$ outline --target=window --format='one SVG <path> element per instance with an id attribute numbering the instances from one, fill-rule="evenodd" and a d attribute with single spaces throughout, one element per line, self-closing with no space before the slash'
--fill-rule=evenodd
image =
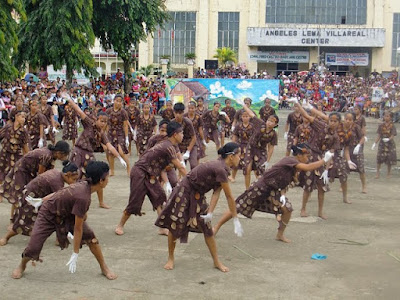
<path id="1" fill-rule="evenodd" d="M 397 51 L 397 50 L 400 46 L 400 13 L 394 13 L 393 16 L 393 25 L 392 44 L 392 53 L 391 66 L 396 67 L 400 67 L 400 53 L 398 56 Z"/>
<path id="2" fill-rule="evenodd" d="M 228 47 L 234 50 L 238 53 L 239 43 L 239 22 L 240 12 L 218 12 L 218 48 L 224 47 Z"/>
<path id="3" fill-rule="evenodd" d="M 153 61 L 156 63 L 160 61 L 161 56 L 169 54 L 171 63 L 176 64 L 182 64 L 186 63 L 185 54 L 188 53 L 195 53 L 196 19 L 196 12 L 170 12 L 171 18 L 168 23 L 165 24 L 164 29 L 159 28 L 154 32 Z"/>
<path id="4" fill-rule="evenodd" d="M 367 14 L 367 0 L 266 0 L 266 23 L 289 23 L 312 24 L 366 24 Z"/>

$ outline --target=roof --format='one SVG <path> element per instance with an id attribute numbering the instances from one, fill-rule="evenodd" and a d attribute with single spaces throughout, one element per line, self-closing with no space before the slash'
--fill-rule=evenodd
<path id="1" fill-rule="evenodd" d="M 191 90 L 193 91 L 196 96 L 201 96 L 210 94 L 209 90 L 202 84 L 200 82 L 196 81 L 180 81 Z"/>

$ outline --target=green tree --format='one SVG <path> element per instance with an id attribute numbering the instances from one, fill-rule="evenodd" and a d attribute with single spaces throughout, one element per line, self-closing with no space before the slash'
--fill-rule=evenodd
<path id="1" fill-rule="evenodd" d="M 213 57 L 218 59 L 220 66 L 226 66 L 227 63 L 231 61 L 235 63 L 237 63 L 237 55 L 235 51 L 228 47 L 221 47 L 223 48 L 218 48 L 216 49 L 216 53 Z"/>
<path id="2" fill-rule="evenodd" d="M 102 47 L 107 50 L 113 49 L 123 61 L 123 66 L 125 77 L 125 92 L 129 91 L 131 76 L 130 68 L 133 62 L 132 49 L 142 41 L 146 40 L 148 35 L 153 33 L 157 28 L 157 26 L 162 25 L 165 21 L 169 19 L 169 15 L 166 11 L 165 0 L 153 0 L 149 1 L 137 0 L 98 0 L 94 2 L 93 27 L 95 34 L 100 40 Z"/>
<path id="3" fill-rule="evenodd" d="M 52 64 L 55 69 L 61 69 L 65 64 L 67 84 L 71 82 L 74 70 L 81 72 L 82 68 L 86 76 L 97 74 L 93 57 L 89 50 L 94 44 L 95 37 L 93 31 L 91 20 L 93 15 L 93 9 L 92 0 L 70 0 L 66 1 L 52 0 L 23 0 L 28 18 L 21 22 L 19 34 L 20 42 L 15 58 L 17 66 L 21 67 L 27 62 L 33 67 L 46 66 Z"/>
<path id="4" fill-rule="evenodd" d="M 139 70 L 139 74 L 140 73 L 147 77 L 148 76 L 150 75 L 154 68 L 155 67 L 151 64 L 145 67 L 142 66 Z"/>
<path id="5" fill-rule="evenodd" d="M 18 18 L 23 21 L 26 20 L 26 16 L 22 1 L 20 0 L 0 0 L 0 20 L 1 18 L 0 27 L 0 81 L 11 80 L 18 76 L 18 70 L 14 66 L 11 59 L 12 53 L 17 51 L 18 47 L 18 35 L 17 37 L 18 24 L 16 20 Z"/>

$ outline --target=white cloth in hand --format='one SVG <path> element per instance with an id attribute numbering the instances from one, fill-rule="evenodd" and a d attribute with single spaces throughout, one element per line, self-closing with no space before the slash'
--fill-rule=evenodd
<path id="1" fill-rule="evenodd" d="M 350 160 L 347 161 L 347 162 L 350 169 L 350 170 L 354 170 L 357 169 L 357 165 L 353 162 Z"/>
<path id="2" fill-rule="evenodd" d="M 130 143 L 129 141 L 129 137 L 127 135 L 125 139 L 125 144 L 128 149 Z"/>
<path id="3" fill-rule="evenodd" d="M 203 219 L 205 223 L 211 223 L 213 215 L 213 214 L 214 213 L 210 212 L 205 215 L 200 215 L 200 219 L 201 218 Z"/>
<path id="4" fill-rule="evenodd" d="M 361 145 L 359 144 L 357 144 L 353 151 L 354 156 L 355 155 L 358 155 L 360 150 Z"/>
<path id="5" fill-rule="evenodd" d="M 42 204 L 43 203 L 43 199 L 41 198 L 34 198 L 28 195 L 25 199 L 29 204 L 35 208 L 35 212 L 37 213 L 39 208 Z"/>
<path id="6" fill-rule="evenodd" d="M 67 237 L 72 240 L 74 239 L 74 235 L 70 232 L 68 232 Z"/>
<path id="7" fill-rule="evenodd" d="M 325 154 L 323 159 L 325 163 L 326 163 L 331 160 L 334 156 L 334 153 L 330 151 L 327 151 Z"/>
<path id="8" fill-rule="evenodd" d="M 126 169 L 127 169 L 127 164 L 124 159 L 120 156 L 118 158 L 122 166 Z"/>
<path id="9" fill-rule="evenodd" d="M 366 136 L 364 136 L 364 143 L 368 142 L 368 137 Z"/>
<path id="10" fill-rule="evenodd" d="M 64 126 L 64 120 L 61 121 L 61 126 Z"/>
<path id="11" fill-rule="evenodd" d="M 326 170 L 321 174 L 320 179 L 322 179 L 325 185 L 329 183 L 328 170 Z"/>
<path id="12" fill-rule="evenodd" d="M 38 148 L 43 148 L 44 144 L 44 140 L 41 138 L 40 137 L 38 144 Z"/>
<path id="13" fill-rule="evenodd" d="M 280 202 L 282 205 L 281 204 L 282 207 L 285 206 L 286 202 L 286 196 L 285 195 L 281 195 L 280 198 Z"/>
<path id="14" fill-rule="evenodd" d="M 47 128 L 44 128 L 44 134 L 46 134 L 46 136 L 49 132 L 49 127 L 45 127 Z"/>
<path id="15" fill-rule="evenodd" d="M 238 237 L 242 237 L 243 235 L 243 229 L 239 220 L 238 217 L 234 217 L 236 218 L 233 218 L 234 226 L 234 232 Z"/>
<path id="16" fill-rule="evenodd" d="M 220 115 L 222 115 L 226 117 L 227 115 L 224 111 L 220 111 L 219 114 Z"/>
<path id="17" fill-rule="evenodd" d="M 60 131 L 58 130 L 54 127 L 52 129 L 53 134 L 54 133 L 58 133 Z"/>
<path id="18" fill-rule="evenodd" d="M 186 167 L 186 165 L 184 160 L 183 160 L 179 162 L 181 163 L 181 164 L 185 169 Z"/>
<path id="19" fill-rule="evenodd" d="M 170 194 L 171 196 L 172 191 L 172 187 L 170 183 L 171 182 L 167 182 L 165 186 L 165 190 L 167 198 L 169 198 Z"/>
<path id="20" fill-rule="evenodd" d="M 190 153 L 188 149 L 183 155 L 184 156 L 182 156 L 184 160 L 188 160 L 190 157 Z"/>
<path id="21" fill-rule="evenodd" d="M 382 138 L 382 141 L 386 143 L 390 141 L 390 138 Z"/>
<path id="22" fill-rule="evenodd" d="M 261 165 L 265 170 L 268 168 L 269 164 L 267 161 Z"/>
<path id="23" fill-rule="evenodd" d="M 288 132 L 285 132 L 284 135 L 284 140 L 287 140 L 288 138 Z"/>
<path id="24" fill-rule="evenodd" d="M 77 121 L 77 128 L 80 128 L 80 123 L 81 122 Z"/>
<path id="25" fill-rule="evenodd" d="M 202 142 L 205 147 L 207 147 L 207 143 L 203 138 Z"/>
<path id="26" fill-rule="evenodd" d="M 71 273 L 75 273 L 76 269 L 77 260 L 79 255 L 78 253 L 73 252 L 72 256 L 71 254 L 70 260 L 67 262 L 66 266 L 69 266 L 69 270 Z"/>
<path id="27" fill-rule="evenodd" d="M 293 97 L 294 98 L 289 98 L 287 101 L 287 102 L 297 104 L 299 104 L 299 102 L 297 98 Z"/>
<path id="28" fill-rule="evenodd" d="M 376 142 L 375 144 L 374 142 L 371 148 L 371 150 L 374 150 L 376 146 Z"/>

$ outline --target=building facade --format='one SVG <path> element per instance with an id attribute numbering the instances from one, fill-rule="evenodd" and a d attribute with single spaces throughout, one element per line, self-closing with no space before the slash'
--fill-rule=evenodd
<path id="1" fill-rule="evenodd" d="M 187 68 L 185 54 L 196 53 L 196 67 L 204 68 L 205 60 L 212 59 L 218 47 L 229 47 L 238 52 L 238 64 L 254 72 L 268 71 L 272 76 L 282 72 L 294 72 L 308 70 L 314 63 L 324 63 L 332 71 L 342 74 L 350 72 L 364 76 L 375 70 L 379 72 L 389 73 L 400 65 L 400 58 L 397 53 L 400 43 L 400 1 L 396 0 L 167 0 L 166 4 L 172 18 L 163 29 L 159 29 L 145 42 L 139 43 L 138 60 L 138 67 L 152 64 L 157 66 L 163 56 L 169 55 L 172 68 L 182 70 Z"/>

